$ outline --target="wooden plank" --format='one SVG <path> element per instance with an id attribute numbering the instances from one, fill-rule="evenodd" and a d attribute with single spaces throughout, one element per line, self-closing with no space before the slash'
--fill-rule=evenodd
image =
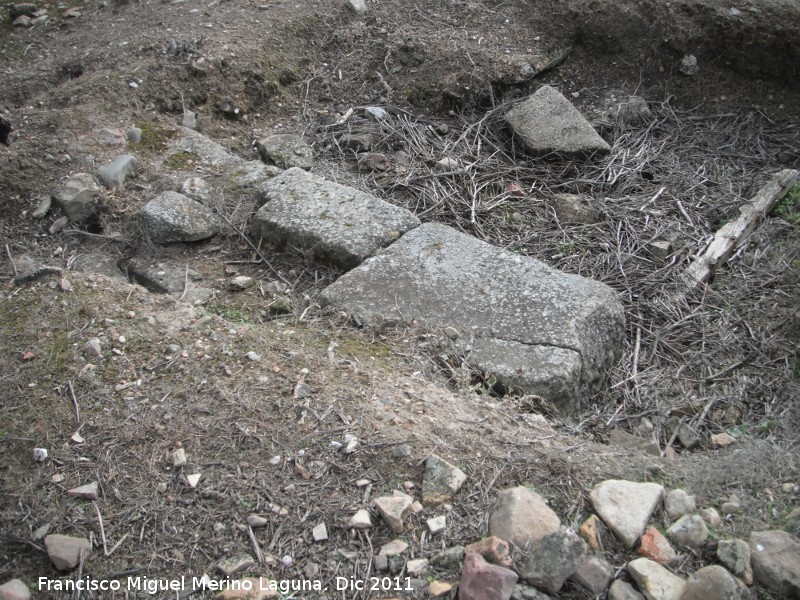
<path id="1" fill-rule="evenodd" d="M 788 169 L 779 172 L 747 202 L 739 208 L 739 216 L 722 226 L 716 233 L 713 239 L 685 271 L 685 283 L 689 290 L 695 289 L 708 282 L 717 267 L 725 263 L 739 246 L 744 243 L 760 222 L 773 208 L 779 199 L 785 195 L 798 179 L 800 171 Z"/>

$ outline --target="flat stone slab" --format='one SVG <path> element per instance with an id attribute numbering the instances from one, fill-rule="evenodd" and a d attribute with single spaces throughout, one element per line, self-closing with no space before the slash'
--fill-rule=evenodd
<path id="1" fill-rule="evenodd" d="M 365 323 L 390 325 L 412 319 L 445 327 L 450 325 L 460 333 L 455 342 L 477 368 L 494 373 L 501 383 L 543 396 L 568 412 L 576 409 L 592 384 L 601 379 L 603 370 L 614 362 L 621 352 L 624 323 L 623 308 L 614 291 L 604 284 L 576 275 L 565 274 L 534 259 L 510 253 L 443 225 L 430 223 L 409 232 L 383 252 L 367 260 L 323 291 L 322 301 L 342 308 Z"/>
<path id="2" fill-rule="evenodd" d="M 177 299 L 193 304 L 202 304 L 212 298 L 216 292 L 213 288 L 205 287 L 199 284 L 203 279 L 202 275 L 192 268 L 187 269 L 185 265 L 179 265 L 166 262 L 151 262 L 135 256 L 124 266 L 124 272 L 131 281 L 138 284 L 155 293 L 168 294 Z"/>
<path id="3" fill-rule="evenodd" d="M 568 156 L 578 156 L 596 153 L 607 154 L 611 149 L 583 116 L 562 94 L 552 87 L 544 85 L 528 98 L 511 109 L 504 117 L 527 149 L 537 155 L 556 153 Z"/>
<path id="4" fill-rule="evenodd" d="M 261 207 L 251 221 L 250 231 L 254 238 L 274 247 L 281 248 L 289 246 L 312 254 L 317 260 L 347 269 L 355 267 L 382 247 L 388 246 L 403 234 L 419 225 L 419 220 L 408 210 L 390 204 L 370 194 L 329 181 L 294 166 L 262 185 L 257 192 L 257 206 Z"/>

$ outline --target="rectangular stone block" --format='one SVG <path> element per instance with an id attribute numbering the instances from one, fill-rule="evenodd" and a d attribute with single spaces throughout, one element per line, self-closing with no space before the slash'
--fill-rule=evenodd
<path id="1" fill-rule="evenodd" d="M 379 250 L 397 240 L 404 233 L 418 226 L 420 222 L 410 211 L 393 205 L 365 192 L 329 181 L 298 168 L 291 168 L 262 185 L 257 192 L 257 206 L 261 207 L 251 221 L 250 230 L 252 236 L 263 243 L 281 249 L 287 247 L 310 253 L 316 260 L 347 269 L 355 267 Z"/>

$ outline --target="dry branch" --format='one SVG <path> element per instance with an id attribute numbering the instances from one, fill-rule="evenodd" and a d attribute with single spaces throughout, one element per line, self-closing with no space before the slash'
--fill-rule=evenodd
<path id="1" fill-rule="evenodd" d="M 797 170 L 786 169 L 779 172 L 753 197 L 745 204 L 739 208 L 739 216 L 719 229 L 703 253 L 689 265 L 685 273 L 686 284 L 691 291 L 709 280 L 717 266 L 723 264 L 753 231 L 763 217 L 770 212 L 778 200 L 784 196 L 795 182 L 800 174 Z"/>

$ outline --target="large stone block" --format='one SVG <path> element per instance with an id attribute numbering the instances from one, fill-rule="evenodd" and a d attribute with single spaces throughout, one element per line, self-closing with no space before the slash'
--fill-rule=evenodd
<path id="1" fill-rule="evenodd" d="M 602 379 L 603 371 L 617 359 L 621 351 L 624 323 L 623 308 L 614 291 L 604 284 L 576 275 L 565 274 L 534 259 L 513 254 L 440 224 L 426 224 L 408 233 L 384 251 L 343 276 L 323 292 L 322 300 L 342 308 L 366 323 L 391 324 L 413 319 L 432 324 L 454 327 L 460 334 L 456 342 L 477 368 L 494 373 L 501 383 L 541 395 L 568 412 L 576 409 L 592 385 Z"/>
<path id="2" fill-rule="evenodd" d="M 355 267 L 378 250 L 392 243 L 404 233 L 418 226 L 420 222 L 410 211 L 390 204 L 372 195 L 325 179 L 295 167 L 285 171 L 259 188 L 257 195 L 257 206 L 261 207 L 250 222 L 251 235 L 266 244 L 279 248 L 289 246 L 311 254 L 315 259 L 346 269 Z"/>

